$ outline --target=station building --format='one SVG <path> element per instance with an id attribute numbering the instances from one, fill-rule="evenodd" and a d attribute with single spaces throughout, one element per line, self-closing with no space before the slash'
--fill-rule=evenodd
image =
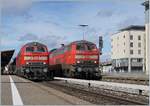
<path id="1" fill-rule="evenodd" d="M 112 64 L 113 70 L 115 70 L 117 72 L 144 72 L 145 68 L 144 62 L 145 48 L 145 27 L 143 26 L 132 25 L 125 28 L 118 30 L 120 31 L 112 35 L 111 40 L 111 52 Z"/>

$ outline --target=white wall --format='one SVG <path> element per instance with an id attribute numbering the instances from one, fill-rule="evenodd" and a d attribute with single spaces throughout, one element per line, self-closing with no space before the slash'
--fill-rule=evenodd
<path id="1" fill-rule="evenodd" d="M 131 57 L 132 58 L 144 58 L 144 43 L 145 31 L 141 31 L 133 30 L 131 31 L 125 31 L 119 32 L 113 35 L 111 39 L 112 39 L 111 46 L 112 44 L 112 56 L 111 54 L 112 59 L 116 59 L 127 58 Z M 130 55 L 130 51 L 132 48 L 134 52 L 133 55 Z M 142 42 L 141 43 L 141 48 L 138 47 L 138 42 Z M 130 35 L 133 35 L 133 40 L 130 40 Z M 133 47 L 130 47 L 130 42 L 133 42 Z M 141 40 L 139 41 L 138 38 L 139 34 L 141 36 Z M 141 54 L 138 54 L 138 50 L 141 50 Z M 125 35 L 125 39 L 124 37 Z M 124 44 L 125 42 L 125 46 Z"/>

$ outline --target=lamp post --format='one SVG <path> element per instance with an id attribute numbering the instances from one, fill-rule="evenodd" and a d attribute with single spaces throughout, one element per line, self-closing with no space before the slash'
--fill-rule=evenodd
<path id="1" fill-rule="evenodd" d="M 89 25 L 83 24 L 78 25 L 83 28 L 83 40 L 85 40 L 85 37 L 84 28 L 88 26 Z"/>

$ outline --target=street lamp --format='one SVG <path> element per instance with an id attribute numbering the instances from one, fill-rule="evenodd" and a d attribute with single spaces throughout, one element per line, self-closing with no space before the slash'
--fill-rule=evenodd
<path id="1" fill-rule="evenodd" d="M 85 39 L 84 37 L 85 35 L 84 36 L 85 32 L 84 34 L 84 28 L 88 26 L 89 25 L 83 24 L 78 25 L 83 28 L 83 41 Z"/>

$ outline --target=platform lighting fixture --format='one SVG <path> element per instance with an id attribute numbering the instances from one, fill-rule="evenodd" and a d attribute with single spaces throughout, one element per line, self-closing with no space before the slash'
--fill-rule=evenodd
<path id="1" fill-rule="evenodd" d="M 80 24 L 79 26 L 83 28 L 83 40 L 85 40 L 85 35 L 84 28 L 88 26 L 87 24 Z"/>

